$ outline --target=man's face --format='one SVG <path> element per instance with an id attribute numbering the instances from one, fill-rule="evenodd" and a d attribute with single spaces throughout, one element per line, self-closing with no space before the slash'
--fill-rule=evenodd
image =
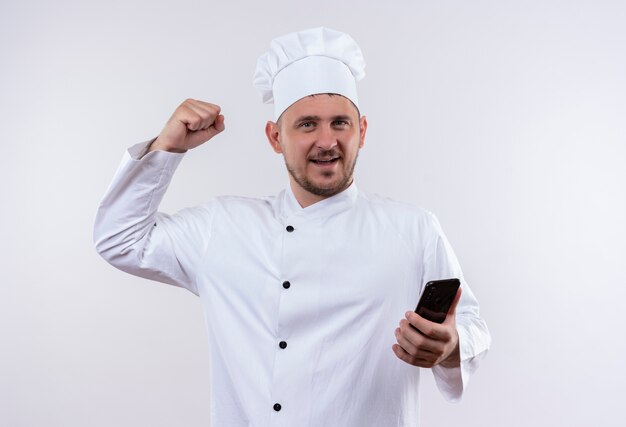
<path id="1" fill-rule="evenodd" d="M 270 143 L 275 151 L 283 154 L 290 176 L 291 186 L 297 199 L 303 207 L 341 192 L 350 185 L 359 149 L 363 146 L 367 124 L 365 117 L 360 117 L 356 107 L 346 98 L 339 95 L 319 94 L 301 99 L 289 107 L 281 116 L 278 123 L 268 122 L 266 132 Z"/>

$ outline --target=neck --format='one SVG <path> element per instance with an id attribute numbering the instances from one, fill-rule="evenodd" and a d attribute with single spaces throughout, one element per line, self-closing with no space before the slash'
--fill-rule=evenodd
<path id="1" fill-rule="evenodd" d="M 329 197 L 327 196 L 322 196 L 311 193 L 305 190 L 297 184 L 291 181 L 291 188 L 294 195 L 299 204 L 303 209 Z"/>
<path id="2" fill-rule="evenodd" d="M 344 188 L 337 192 L 329 195 L 320 195 L 312 193 L 308 191 L 303 188 L 296 182 L 290 177 L 290 185 L 292 192 L 299 204 L 302 208 L 306 208 L 316 203 L 340 193 L 344 191 L 349 188 L 353 181 L 351 178 L 350 182 Z"/>

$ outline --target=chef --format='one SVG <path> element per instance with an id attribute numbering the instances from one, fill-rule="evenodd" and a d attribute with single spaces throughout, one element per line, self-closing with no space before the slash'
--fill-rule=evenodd
<path id="1" fill-rule="evenodd" d="M 490 336 L 456 258 L 435 216 L 424 209 L 367 193 L 356 186 L 353 173 L 360 148 L 364 147 L 367 125 L 357 97 L 356 82 L 364 76 L 364 61 L 360 48 L 349 35 L 323 27 L 274 38 L 268 51 L 258 59 L 254 82 L 266 103 L 274 103 L 274 119 L 267 122 L 265 133 L 272 149 L 284 158 L 290 185 L 277 195 L 263 198 L 218 197 L 200 206 L 184 209 L 171 216 L 157 210 L 175 171 L 187 151 L 200 145 L 226 129 L 220 106 L 199 100 L 187 99 L 175 111 L 157 138 L 128 149 L 99 207 L 93 232 L 97 250 L 109 263 L 128 273 L 188 289 L 199 297 L 206 319 L 210 348 L 211 425 L 216 427 L 263 426 L 415 426 L 419 424 L 419 382 L 423 367 L 431 370 L 441 394 L 449 400 L 459 400 L 471 375 L 489 348 Z M 443 324 L 430 322 L 412 311 L 427 281 L 459 277 L 462 284 Z"/>

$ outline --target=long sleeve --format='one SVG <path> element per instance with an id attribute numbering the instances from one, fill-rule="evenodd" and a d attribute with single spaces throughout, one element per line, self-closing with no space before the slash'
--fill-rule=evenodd
<path id="1" fill-rule="evenodd" d="M 477 369 L 480 361 L 486 354 L 490 345 L 491 338 L 485 322 L 480 316 L 478 302 L 464 278 L 459 263 L 436 218 L 432 216 L 435 234 L 426 249 L 424 274 L 423 283 L 437 279 L 457 277 L 461 280 L 462 295 L 456 310 L 456 324 L 459 337 L 459 342 L 461 365 L 457 368 L 446 368 L 439 365 L 432 369 L 437 386 L 444 397 L 450 401 L 456 401 L 460 399 L 472 373 Z"/>
<path id="2" fill-rule="evenodd" d="M 210 234 L 211 212 L 204 206 L 185 209 L 173 216 L 157 212 L 158 207 L 168 187 L 174 173 L 184 154 L 156 151 L 143 155 L 147 149 L 148 143 L 134 145 L 125 153 L 121 163 L 98 208 L 94 226 L 94 243 L 99 254 L 108 262 L 119 269 L 138 276 L 161 282 L 183 287 L 197 294 L 195 283 L 195 268 L 206 247 Z"/>

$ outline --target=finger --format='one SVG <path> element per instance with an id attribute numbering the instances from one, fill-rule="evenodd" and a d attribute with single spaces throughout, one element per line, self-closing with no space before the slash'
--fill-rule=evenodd
<path id="1" fill-rule="evenodd" d="M 199 100 L 193 99 L 189 99 L 184 102 L 187 102 L 201 109 L 211 110 L 211 111 L 215 112 L 216 115 L 220 113 L 221 109 L 219 105 L 206 102 Z"/>
<path id="2" fill-rule="evenodd" d="M 207 132 L 209 136 L 209 138 L 211 138 L 223 131 L 225 128 L 224 116 L 222 115 L 218 115 L 215 120 L 213 124 L 206 129 Z"/>
<path id="3" fill-rule="evenodd" d="M 222 118 L 221 120 L 221 125 L 217 128 L 211 125 L 208 129 L 203 129 L 193 132 L 188 135 L 188 141 L 191 147 L 197 146 L 206 142 L 222 131 L 223 131 L 225 127 Z"/>
<path id="4" fill-rule="evenodd" d="M 416 361 L 414 357 L 407 353 L 400 345 L 396 344 L 395 343 L 392 347 L 393 352 L 394 352 L 397 357 L 405 362 L 410 364 L 415 365 Z"/>
<path id="5" fill-rule="evenodd" d="M 175 112 L 170 120 L 176 122 L 183 124 L 188 130 L 195 131 L 200 129 L 203 120 L 202 116 L 198 114 L 195 110 L 188 105 L 181 105 Z"/>
<path id="6" fill-rule="evenodd" d="M 201 118 L 201 122 L 198 129 L 207 129 L 214 124 L 216 118 L 219 114 L 221 110 L 219 106 L 190 99 L 184 103 L 185 108 L 187 108 L 193 111 Z"/>
<path id="7" fill-rule="evenodd" d="M 433 363 L 429 361 L 416 357 L 412 356 L 408 353 L 398 344 L 394 344 L 392 347 L 392 350 L 396 356 L 403 361 L 411 365 L 425 368 L 429 368 L 433 366 Z"/>
<path id="8" fill-rule="evenodd" d="M 417 348 L 415 344 L 405 337 L 402 333 L 400 328 L 395 329 L 395 337 L 397 342 L 408 354 L 413 355 L 417 354 Z"/>
<path id="9" fill-rule="evenodd" d="M 406 311 L 405 316 L 409 323 L 415 327 L 421 334 L 437 341 L 445 341 L 450 339 L 450 333 L 448 325 L 439 324 L 426 319 L 416 313 L 411 311 Z"/>
<path id="10" fill-rule="evenodd" d="M 459 287 L 455 296 L 455 298 L 452 303 L 450 309 L 448 310 L 448 314 L 455 314 L 456 312 L 456 308 L 460 300 L 462 292 L 462 288 Z"/>
<path id="11" fill-rule="evenodd" d="M 217 116 L 214 123 L 214 127 L 217 132 L 217 133 L 222 132 L 225 128 L 225 120 L 224 116 L 220 114 L 220 115 Z"/>
<path id="12" fill-rule="evenodd" d="M 431 339 L 424 335 L 414 330 L 410 325 L 407 320 L 403 319 L 400 323 L 400 327 L 397 330 L 396 338 L 401 346 L 409 353 L 416 356 L 429 353 L 435 355 L 436 358 L 443 353 L 443 346 L 441 342 Z"/>
<path id="13" fill-rule="evenodd" d="M 462 293 L 462 289 L 459 287 L 455 296 L 455 298 L 452 303 L 445 320 L 444 322 L 445 324 L 454 323 L 455 321 L 456 309 L 460 300 Z"/>
<path id="14" fill-rule="evenodd" d="M 189 98 L 181 103 L 179 107 L 183 107 L 183 106 L 196 109 L 199 111 L 210 111 L 216 115 L 220 112 L 221 109 L 219 105 L 214 104 L 194 99 Z"/>

